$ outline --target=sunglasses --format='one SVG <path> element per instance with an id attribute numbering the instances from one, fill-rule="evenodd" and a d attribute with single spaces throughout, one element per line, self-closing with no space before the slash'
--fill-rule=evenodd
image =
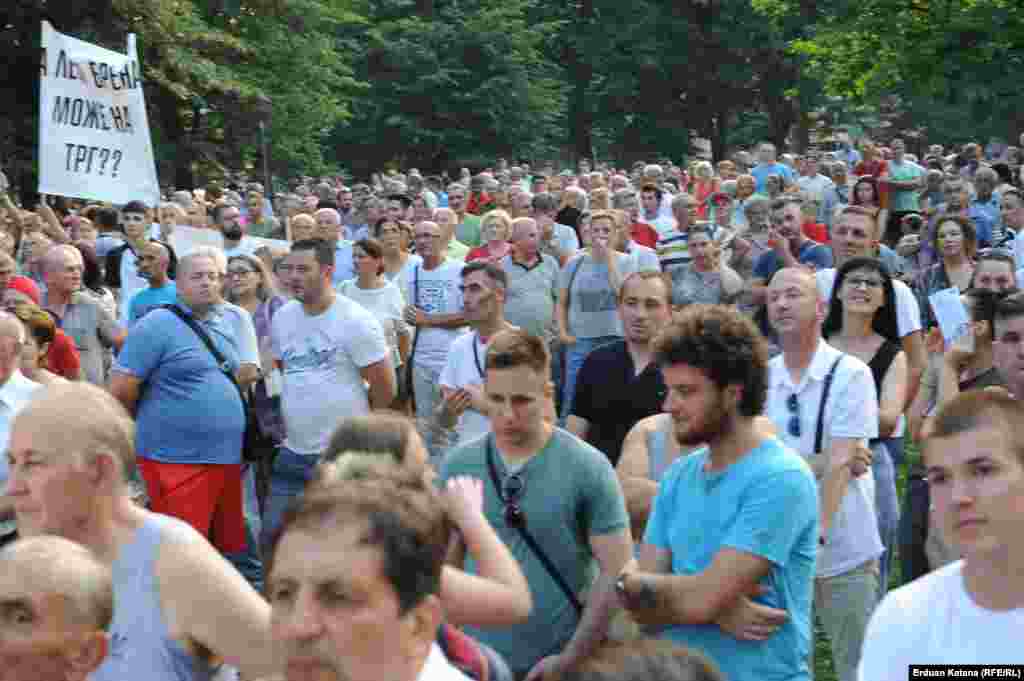
<path id="1" fill-rule="evenodd" d="M 790 436 L 796 438 L 800 438 L 802 434 L 800 419 L 799 404 L 797 396 L 794 392 L 788 398 L 786 404 L 790 417 L 787 426 L 787 431 Z"/>
<path id="2" fill-rule="evenodd" d="M 525 481 L 519 473 L 506 476 L 502 486 L 502 500 L 504 504 L 504 521 L 507 526 L 513 529 L 519 529 L 526 526 L 526 516 L 520 505 L 520 501 L 525 491 Z"/>

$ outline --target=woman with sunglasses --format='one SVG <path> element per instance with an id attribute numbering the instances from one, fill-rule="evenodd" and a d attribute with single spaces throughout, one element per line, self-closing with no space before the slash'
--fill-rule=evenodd
<path id="1" fill-rule="evenodd" d="M 880 558 L 880 592 L 885 593 L 899 521 L 899 514 L 892 451 L 893 441 L 903 437 L 905 426 L 903 412 L 909 381 L 909 372 L 906 354 L 902 351 L 898 329 L 895 296 L 892 280 L 878 259 L 859 257 L 845 262 L 838 270 L 828 311 L 821 333 L 830 345 L 865 362 L 872 371 L 878 395 L 879 411 L 879 438 L 870 442 L 872 453 L 872 469 L 875 485 L 875 503 L 880 534 L 885 551 Z"/>

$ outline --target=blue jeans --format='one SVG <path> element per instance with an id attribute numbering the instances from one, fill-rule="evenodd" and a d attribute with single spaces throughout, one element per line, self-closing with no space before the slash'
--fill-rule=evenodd
<path id="1" fill-rule="evenodd" d="M 621 339 L 619 336 L 604 336 L 592 338 L 577 338 L 575 344 L 564 346 L 565 357 L 564 372 L 562 377 L 563 383 L 562 409 L 560 415 L 563 422 L 572 412 L 572 405 L 575 393 L 576 379 L 587 355 L 596 348 Z"/>
<path id="2" fill-rule="evenodd" d="M 892 564 L 892 559 L 898 536 L 900 512 L 896 486 L 896 476 L 889 443 L 895 440 L 902 444 L 902 438 L 885 438 L 872 443 L 872 471 L 875 483 L 875 492 L 876 512 L 880 537 L 885 550 L 879 560 L 879 598 L 887 592 L 889 575 Z"/>
<path id="3" fill-rule="evenodd" d="M 318 455 L 302 455 L 282 446 L 279 450 L 274 461 L 269 490 L 264 512 L 261 545 L 267 547 L 278 530 L 284 512 L 294 499 L 301 494 L 312 477 L 320 458 Z"/>
<path id="4" fill-rule="evenodd" d="M 243 552 L 227 554 L 225 557 L 257 591 L 262 592 L 263 578 L 263 569 L 261 545 L 258 539 L 261 535 L 261 523 L 256 492 L 255 469 L 254 464 L 246 464 L 243 476 L 243 500 L 247 546 Z"/>

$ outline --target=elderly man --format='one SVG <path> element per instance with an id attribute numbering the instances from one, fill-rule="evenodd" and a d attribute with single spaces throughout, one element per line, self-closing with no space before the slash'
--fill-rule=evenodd
<path id="1" fill-rule="evenodd" d="M 357 681 L 469 681 L 448 662 L 435 640 L 442 618 L 441 577 L 452 528 L 439 495 L 423 479 L 421 473 L 383 465 L 371 476 L 332 487 L 311 489 L 286 515 L 280 534 L 270 549 L 267 592 L 272 611 L 271 632 L 283 651 L 286 681 L 336 680 Z"/>
<path id="2" fill-rule="evenodd" d="M 346 280 L 355 278 L 356 274 L 353 262 L 353 244 L 345 239 L 345 229 L 342 225 L 338 211 L 332 208 L 320 208 L 314 214 L 317 227 L 316 238 L 325 241 L 334 248 L 334 268 L 332 282 L 335 286 Z"/>
<path id="3" fill-rule="evenodd" d="M 302 213 L 293 217 L 290 221 L 290 234 L 289 238 L 292 242 L 317 238 L 317 221 L 309 214 Z"/>
<path id="4" fill-rule="evenodd" d="M 112 571 L 115 597 L 110 636 L 110 653 L 90 681 L 123 681 L 130 678 L 151 681 L 189 681 L 209 678 L 214 656 L 238 667 L 247 678 L 263 678 L 281 669 L 268 639 L 270 607 L 194 529 L 172 517 L 146 510 L 132 502 L 127 481 L 135 464 L 134 423 L 116 399 L 102 389 L 86 384 L 63 384 L 49 387 L 16 417 L 7 454 L 11 473 L 8 489 L 14 503 L 19 530 L 24 536 L 57 535 L 83 544 Z"/>
<path id="5" fill-rule="evenodd" d="M 47 287 L 42 306 L 55 316 L 60 327 L 75 340 L 86 379 L 95 384 L 105 384 L 105 351 L 110 348 L 120 348 L 124 338 L 124 331 L 100 303 L 90 294 L 81 290 L 84 265 L 81 254 L 74 246 L 60 245 L 49 250 L 43 259 L 44 277 Z"/>
<path id="6" fill-rule="evenodd" d="M 0 551 L 0 679 L 12 681 L 84 681 L 107 657 L 109 643 L 106 632 L 110 624 L 114 608 L 111 570 L 84 547 L 59 537 L 46 536 L 22 539 Z"/>
<path id="7" fill-rule="evenodd" d="M 464 262 L 470 250 L 468 246 L 456 239 L 455 234 L 458 222 L 458 215 L 451 208 L 438 208 L 434 213 L 434 221 L 442 228 L 443 246 L 445 255 L 448 260 Z"/>
<path id="8" fill-rule="evenodd" d="M 447 187 L 448 208 L 454 211 L 457 217 L 454 236 L 459 242 L 471 248 L 481 245 L 481 218 L 466 212 L 468 193 L 467 189 L 463 184 L 453 183 Z"/>
<path id="9" fill-rule="evenodd" d="M 758 164 L 751 168 L 750 173 L 757 180 L 756 191 L 763 194 L 767 193 L 766 185 L 769 175 L 780 175 L 787 186 L 795 181 L 795 174 L 787 164 L 777 162 L 777 151 L 775 145 L 769 142 L 763 142 L 758 147 Z"/>
<path id="10" fill-rule="evenodd" d="M 35 392 L 42 387 L 24 376 L 19 369 L 21 354 L 26 332 L 21 322 L 9 312 L 0 312 L 0 401 L 3 405 L 0 415 L 0 451 L 7 450 L 11 424 L 16 415 L 30 400 Z M 0 538 L 11 535 L 14 527 L 8 523 L 13 513 L 12 503 L 4 488 L 8 477 L 8 463 L 5 455 L 0 460 Z"/>
<path id="11" fill-rule="evenodd" d="M 129 311 L 129 324 L 133 324 L 152 310 L 175 302 L 177 296 L 176 283 L 168 277 L 173 255 L 173 251 L 169 245 L 154 241 L 144 248 L 140 260 L 140 274 L 149 281 L 149 287 L 136 294 L 130 304 Z"/>

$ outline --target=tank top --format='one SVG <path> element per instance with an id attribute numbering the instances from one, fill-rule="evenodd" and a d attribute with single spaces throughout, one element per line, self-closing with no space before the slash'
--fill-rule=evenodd
<path id="1" fill-rule="evenodd" d="M 674 461 L 669 459 L 668 455 L 669 449 L 672 444 L 671 440 L 672 434 L 672 418 L 666 418 L 663 425 L 648 432 L 646 436 L 649 464 L 648 478 L 654 482 L 659 482 L 667 469 Z"/>
<path id="2" fill-rule="evenodd" d="M 883 385 L 886 374 L 895 358 L 902 350 L 901 346 L 887 339 L 886 339 L 868 363 L 870 369 L 876 386 L 877 395 L 880 403 L 883 393 Z M 880 441 L 880 438 L 871 439 L 872 444 Z M 896 433 L 902 433 L 901 429 L 897 428 Z"/>
<path id="3" fill-rule="evenodd" d="M 172 639 L 162 609 L 155 574 L 155 561 L 165 530 L 180 521 L 166 516 L 150 515 L 130 543 L 126 544 L 112 567 L 114 586 L 114 614 L 110 632 L 110 647 L 108 657 L 91 678 L 95 681 L 124 681 L 128 679 L 145 679 L 149 681 L 208 681 L 213 678 L 210 667 L 189 654 L 178 641 Z"/>

